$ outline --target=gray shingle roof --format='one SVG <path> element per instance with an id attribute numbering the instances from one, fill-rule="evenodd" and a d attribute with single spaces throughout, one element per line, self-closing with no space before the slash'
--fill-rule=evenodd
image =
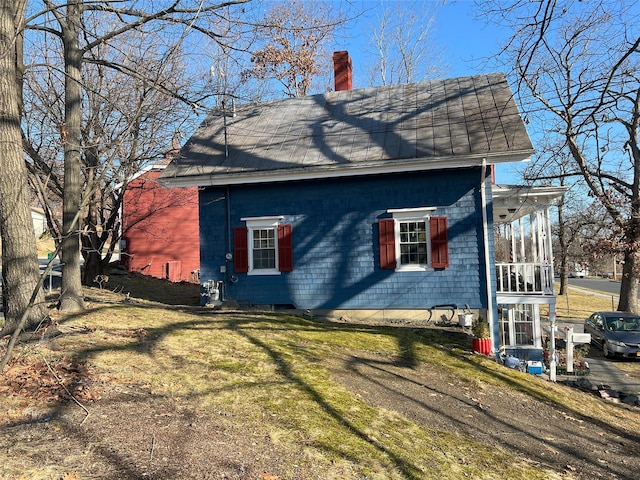
<path id="1" fill-rule="evenodd" d="M 488 163 L 526 160 L 534 151 L 504 74 L 496 73 L 413 84 L 399 85 L 336 92 L 249 105 L 237 106 L 234 113 L 227 111 L 226 120 L 220 110 L 212 111 L 161 176 L 167 183 L 175 185 L 197 184 L 201 185 L 238 183 L 332 176 L 354 175 L 395 171 L 469 166 L 486 157 Z"/>

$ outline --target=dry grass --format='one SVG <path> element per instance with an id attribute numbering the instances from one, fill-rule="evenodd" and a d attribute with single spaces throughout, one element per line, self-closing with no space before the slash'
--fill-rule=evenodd
<path id="1" fill-rule="evenodd" d="M 577 323 L 582 323 L 592 313 L 596 311 L 603 311 L 616 310 L 617 304 L 617 295 L 574 287 L 569 287 L 565 295 L 558 295 L 559 289 L 559 285 L 556 284 L 556 293 L 557 297 L 556 306 L 556 317 L 558 321 Z M 548 320 L 548 308 L 545 306 L 541 306 L 541 315 Z"/>
<path id="2" fill-rule="evenodd" d="M 327 366 L 333 358 L 367 352 L 386 357 L 443 366 L 463 381 L 475 386 L 493 385 L 520 391 L 537 400 L 587 416 L 595 416 L 605 425 L 640 431 L 640 417 L 604 407 L 602 402 L 582 396 L 558 385 L 532 381 L 530 376 L 504 369 L 488 359 L 468 353 L 467 343 L 444 332 L 331 324 L 270 312 L 219 312 L 197 308 L 198 285 L 175 285 L 151 279 L 112 278 L 107 289 L 87 289 L 88 310 L 79 315 L 57 317 L 62 335 L 48 342 L 46 350 L 21 349 L 23 355 L 45 355 L 51 358 L 70 358 L 85 365 L 97 384 L 106 384 L 111 391 L 139 392 L 171 401 L 178 410 L 184 405 L 197 415 L 235 417 L 256 437 L 266 437 L 283 452 L 298 452 L 324 478 L 414 479 L 509 478 L 513 480 L 560 478 L 546 469 L 525 464 L 517 456 L 457 434 L 425 428 L 400 415 L 368 404 L 332 379 Z M 23 479 L 41 472 L 60 472 L 63 466 L 30 464 L 26 459 L 3 458 L 5 472 L 20 472 Z M 25 399 L 11 398 L 5 408 L 14 422 L 25 410 Z M 587 298 L 570 291 L 569 305 L 586 305 Z M 296 478 L 293 473 L 281 478 Z M 176 306 L 187 303 L 193 307 Z"/>
<path id="3" fill-rule="evenodd" d="M 603 292 L 597 293 L 587 293 L 582 289 L 578 289 L 570 287 L 566 295 L 558 296 L 556 304 L 556 314 L 558 319 L 564 321 L 573 321 L 582 322 L 592 313 L 596 311 L 603 311 L 616 310 L 617 304 L 617 296 Z"/>
<path id="4" fill-rule="evenodd" d="M 319 472 L 352 471 L 361 473 L 347 478 L 412 479 L 425 478 L 425 471 L 433 478 L 485 477 L 488 464 L 496 475 L 513 479 L 554 478 L 551 472 L 526 465 L 514 456 L 452 433 L 426 429 L 397 414 L 371 406 L 332 380 L 323 363 L 337 354 L 346 355 L 363 349 L 397 356 L 399 340 L 391 328 L 336 328 L 301 318 L 273 313 L 234 313 L 194 312 L 159 307 L 145 302 L 137 305 L 96 305 L 92 312 L 63 321 L 60 328 L 65 332 L 83 331 L 82 340 L 72 335 L 57 339 L 55 348 L 88 363 L 90 367 L 109 379 L 112 388 L 134 388 L 172 400 L 179 405 L 188 402 L 191 410 L 203 415 L 215 415 L 222 411 L 227 415 L 242 417 L 251 427 L 285 450 L 295 451 L 305 444 L 306 456 Z M 419 358 L 451 363 L 456 357 L 422 339 L 412 338 Z M 438 345 L 445 337 L 433 339 Z M 463 362 L 469 366 L 469 354 Z"/>

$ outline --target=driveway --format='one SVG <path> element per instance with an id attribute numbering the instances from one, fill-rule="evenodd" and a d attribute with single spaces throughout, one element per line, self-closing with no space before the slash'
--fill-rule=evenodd
<path id="1" fill-rule="evenodd" d="M 595 385 L 608 385 L 614 390 L 629 393 L 635 393 L 640 394 L 640 379 L 631 376 L 619 368 L 616 364 L 623 363 L 636 363 L 640 362 L 639 360 L 618 359 L 606 359 L 603 355 L 601 350 L 596 347 L 592 346 L 586 358 L 590 369 L 590 373 L 587 378 Z"/>
<path id="2" fill-rule="evenodd" d="M 602 350 L 592 344 L 588 354 L 585 358 L 589 365 L 590 373 L 586 378 L 594 385 L 608 385 L 611 389 L 628 393 L 636 393 L 640 394 L 640 379 L 632 377 L 624 371 L 620 369 L 617 365 L 627 363 L 637 364 L 640 371 L 640 360 L 628 359 L 606 359 L 603 355 Z M 573 327 L 575 333 L 583 333 L 583 323 L 570 323 L 558 322 L 558 331 L 562 334 L 564 327 Z M 558 375 L 556 380 L 575 379 L 581 377 Z"/>

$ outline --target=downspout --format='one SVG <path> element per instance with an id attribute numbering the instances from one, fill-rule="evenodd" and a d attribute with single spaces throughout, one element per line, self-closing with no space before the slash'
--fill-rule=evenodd
<path id="1" fill-rule="evenodd" d="M 495 353 L 495 341 L 494 322 L 495 324 L 492 292 L 491 285 L 491 269 L 489 251 L 489 243 L 488 220 L 487 208 L 486 187 L 486 158 L 482 159 L 481 175 L 480 190 L 482 211 L 483 229 L 483 244 L 485 260 L 485 276 L 487 300 L 487 319 L 490 329 L 492 342 L 492 349 Z"/>
<path id="2" fill-rule="evenodd" d="M 222 282 L 223 288 L 223 293 L 221 297 L 223 301 L 228 300 L 228 286 L 233 283 L 234 278 L 230 271 L 231 267 L 231 262 L 233 249 L 231 227 L 230 223 L 231 221 L 230 194 L 230 190 L 229 186 L 226 186 L 225 197 L 226 203 L 226 217 L 227 239 L 227 250 L 225 254 L 225 278 L 228 282 L 224 281 Z"/>
<path id="3" fill-rule="evenodd" d="M 232 243 L 231 230 L 230 221 L 231 217 L 230 212 L 230 191 L 229 186 L 226 186 L 225 196 L 226 198 L 226 211 L 227 245 L 227 252 L 232 252 Z"/>

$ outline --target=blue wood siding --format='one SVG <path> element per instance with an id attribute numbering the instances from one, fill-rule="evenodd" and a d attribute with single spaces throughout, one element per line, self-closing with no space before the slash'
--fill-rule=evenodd
<path id="1" fill-rule="evenodd" d="M 486 288 L 482 241 L 482 218 L 479 192 L 480 168 L 433 172 L 296 182 L 266 185 L 232 186 L 227 189 L 210 187 L 200 191 L 201 280 L 224 280 L 227 286 L 227 297 L 243 303 L 279 305 L 290 305 L 305 309 L 420 309 L 447 303 L 468 304 L 473 308 L 486 308 Z M 379 268 L 378 219 L 389 217 L 387 209 L 436 207 L 434 214 L 448 217 L 448 229 L 450 268 L 421 272 L 397 272 Z M 283 222 L 293 225 L 293 271 L 276 275 L 259 276 L 233 273 L 233 262 L 225 262 L 225 253 L 232 251 L 232 228 L 245 225 L 240 218 L 283 215 Z M 492 227 L 490 227 L 490 253 L 493 257 Z M 221 273 L 222 266 L 227 268 L 227 274 Z"/>

